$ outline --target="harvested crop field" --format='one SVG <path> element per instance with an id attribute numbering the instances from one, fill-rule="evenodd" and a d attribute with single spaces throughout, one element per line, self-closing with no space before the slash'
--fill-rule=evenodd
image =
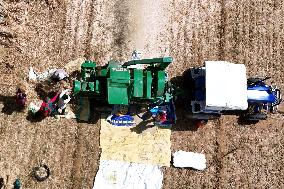
<path id="1" fill-rule="evenodd" d="M 100 122 L 90 123 L 78 123 L 74 120 L 48 118 L 40 122 L 33 122 L 27 116 L 27 112 L 18 112 L 14 105 L 13 95 L 19 82 L 24 82 L 28 89 L 28 100 L 36 99 L 35 84 L 27 82 L 27 75 L 30 65 L 37 71 L 43 71 L 47 68 L 60 67 L 80 57 L 91 59 L 102 65 L 112 58 L 123 62 L 129 59 L 134 49 L 142 50 L 144 58 L 171 55 L 175 62 L 167 68 L 171 78 L 181 75 L 187 68 L 200 65 L 206 60 L 223 60 L 245 64 L 249 76 L 271 76 L 270 82 L 284 91 L 284 2 L 280 0 L 201 0 L 185 1 L 167 0 L 161 1 L 139 0 L 135 1 L 125 0 L 47 0 L 43 1 L 21 0 L 1 0 L 0 5 L 0 106 L 2 110 L 0 114 L 0 176 L 7 180 L 9 189 L 17 177 L 21 178 L 23 188 L 36 189 L 45 189 L 49 188 L 68 189 L 91 188 L 99 165 L 100 151 L 99 144 Z M 172 152 L 180 150 L 202 152 L 206 155 L 207 167 L 205 171 L 167 167 L 163 168 L 164 179 L 163 184 L 164 189 L 173 188 L 284 188 L 284 136 L 284 120 L 282 114 L 273 114 L 267 120 L 251 125 L 240 123 L 237 117 L 225 115 L 219 120 L 209 122 L 205 127 L 196 129 L 185 117 L 186 112 L 178 108 L 178 122 L 171 130 Z M 35 182 L 31 175 L 32 169 L 41 163 L 47 164 L 52 172 L 50 178 L 43 182 Z"/>

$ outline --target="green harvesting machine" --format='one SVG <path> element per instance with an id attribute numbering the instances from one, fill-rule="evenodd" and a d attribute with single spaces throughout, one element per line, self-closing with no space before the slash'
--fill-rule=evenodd
<path id="1" fill-rule="evenodd" d="M 174 122 L 175 118 L 172 89 L 170 82 L 168 80 L 167 73 L 165 70 L 169 64 L 173 61 L 172 57 L 161 57 L 163 58 L 158 58 L 134 60 L 129 61 L 121 64 L 121 63 L 114 61 L 109 61 L 105 66 L 97 66 L 95 62 L 88 60 L 81 65 L 81 76 L 80 80 L 75 80 L 73 86 L 73 91 L 74 95 L 79 95 L 79 97 L 86 97 L 93 100 L 92 102 L 98 102 L 116 107 L 120 106 L 127 107 L 139 104 L 147 104 L 149 111 L 156 116 L 159 112 L 164 111 L 167 115 L 168 119 L 164 120 L 164 124 L 159 125 L 172 125 L 168 122 Z"/>

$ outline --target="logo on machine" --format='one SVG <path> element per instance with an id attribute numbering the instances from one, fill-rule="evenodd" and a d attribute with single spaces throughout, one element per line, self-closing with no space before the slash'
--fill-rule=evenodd
<path id="1" fill-rule="evenodd" d="M 127 71 L 127 69 L 125 68 L 112 68 L 113 71 L 119 71 L 117 72 Z"/>
<path id="2" fill-rule="evenodd" d="M 107 119 L 107 121 L 113 125 L 114 126 L 131 126 L 135 124 L 134 119 L 132 116 L 128 115 L 114 115 L 116 114 L 109 116 Z"/>

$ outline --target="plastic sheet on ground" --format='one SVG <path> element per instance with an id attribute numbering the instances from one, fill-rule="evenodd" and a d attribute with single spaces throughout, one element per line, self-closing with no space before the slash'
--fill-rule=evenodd
<path id="1" fill-rule="evenodd" d="M 35 81 L 39 80 L 37 81 L 42 81 L 47 79 L 51 77 L 57 69 L 53 68 L 55 69 L 49 69 L 46 71 L 42 73 L 37 73 L 32 69 L 34 68 L 30 67 L 28 75 L 29 75 L 29 80 Z"/>
<path id="2" fill-rule="evenodd" d="M 51 76 L 51 78 L 55 79 L 62 80 L 65 78 L 69 77 L 67 73 L 66 73 L 64 69 L 57 69 Z"/>
<path id="3" fill-rule="evenodd" d="M 136 126 L 131 128 L 127 127 L 115 127 L 106 121 L 106 116 L 102 116 L 101 121 L 101 125 L 100 144 L 102 151 L 101 156 L 101 160 L 115 160 L 119 161 L 141 163 L 164 166 L 170 166 L 171 156 L 171 149 L 170 151 L 171 143 L 170 138 L 171 134 L 171 130 L 168 128 L 162 128 L 155 126 L 151 125 L 142 125 L 141 123 Z"/>
<path id="4" fill-rule="evenodd" d="M 173 163 L 175 167 L 190 167 L 199 170 L 204 170 L 206 167 L 206 162 L 205 155 L 203 154 L 193 152 L 177 151 L 179 152 L 175 152 L 173 156 Z"/>
<path id="5" fill-rule="evenodd" d="M 93 189 L 161 189 L 162 187 L 163 176 L 159 166 L 134 163 L 129 163 L 117 161 L 110 160 L 110 161 L 105 160 L 101 160 L 98 172 L 95 178 Z"/>

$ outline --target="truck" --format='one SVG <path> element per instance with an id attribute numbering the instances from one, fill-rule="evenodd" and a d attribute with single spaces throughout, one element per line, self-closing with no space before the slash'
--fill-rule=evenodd
<path id="1" fill-rule="evenodd" d="M 189 106 L 190 115 L 188 117 L 198 120 L 206 120 L 219 118 L 222 114 L 222 113 L 235 112 L 248 121 L 253 121 L 266 120 L 268 112 L 275 112 L 281 101 L 281 91 L 275 87 L 267 85 L 264 81 L 270 78 L 251 78 L 247 79 L 245 65 L 241 64 L 236 64 L 225 61 L 205 61 L 205 65 L 201 67 L 195 67 L 190 69 L 185 76 L 187 78 L 188 86 L 190 90 L 188 95 L 190 103 Z"/>

